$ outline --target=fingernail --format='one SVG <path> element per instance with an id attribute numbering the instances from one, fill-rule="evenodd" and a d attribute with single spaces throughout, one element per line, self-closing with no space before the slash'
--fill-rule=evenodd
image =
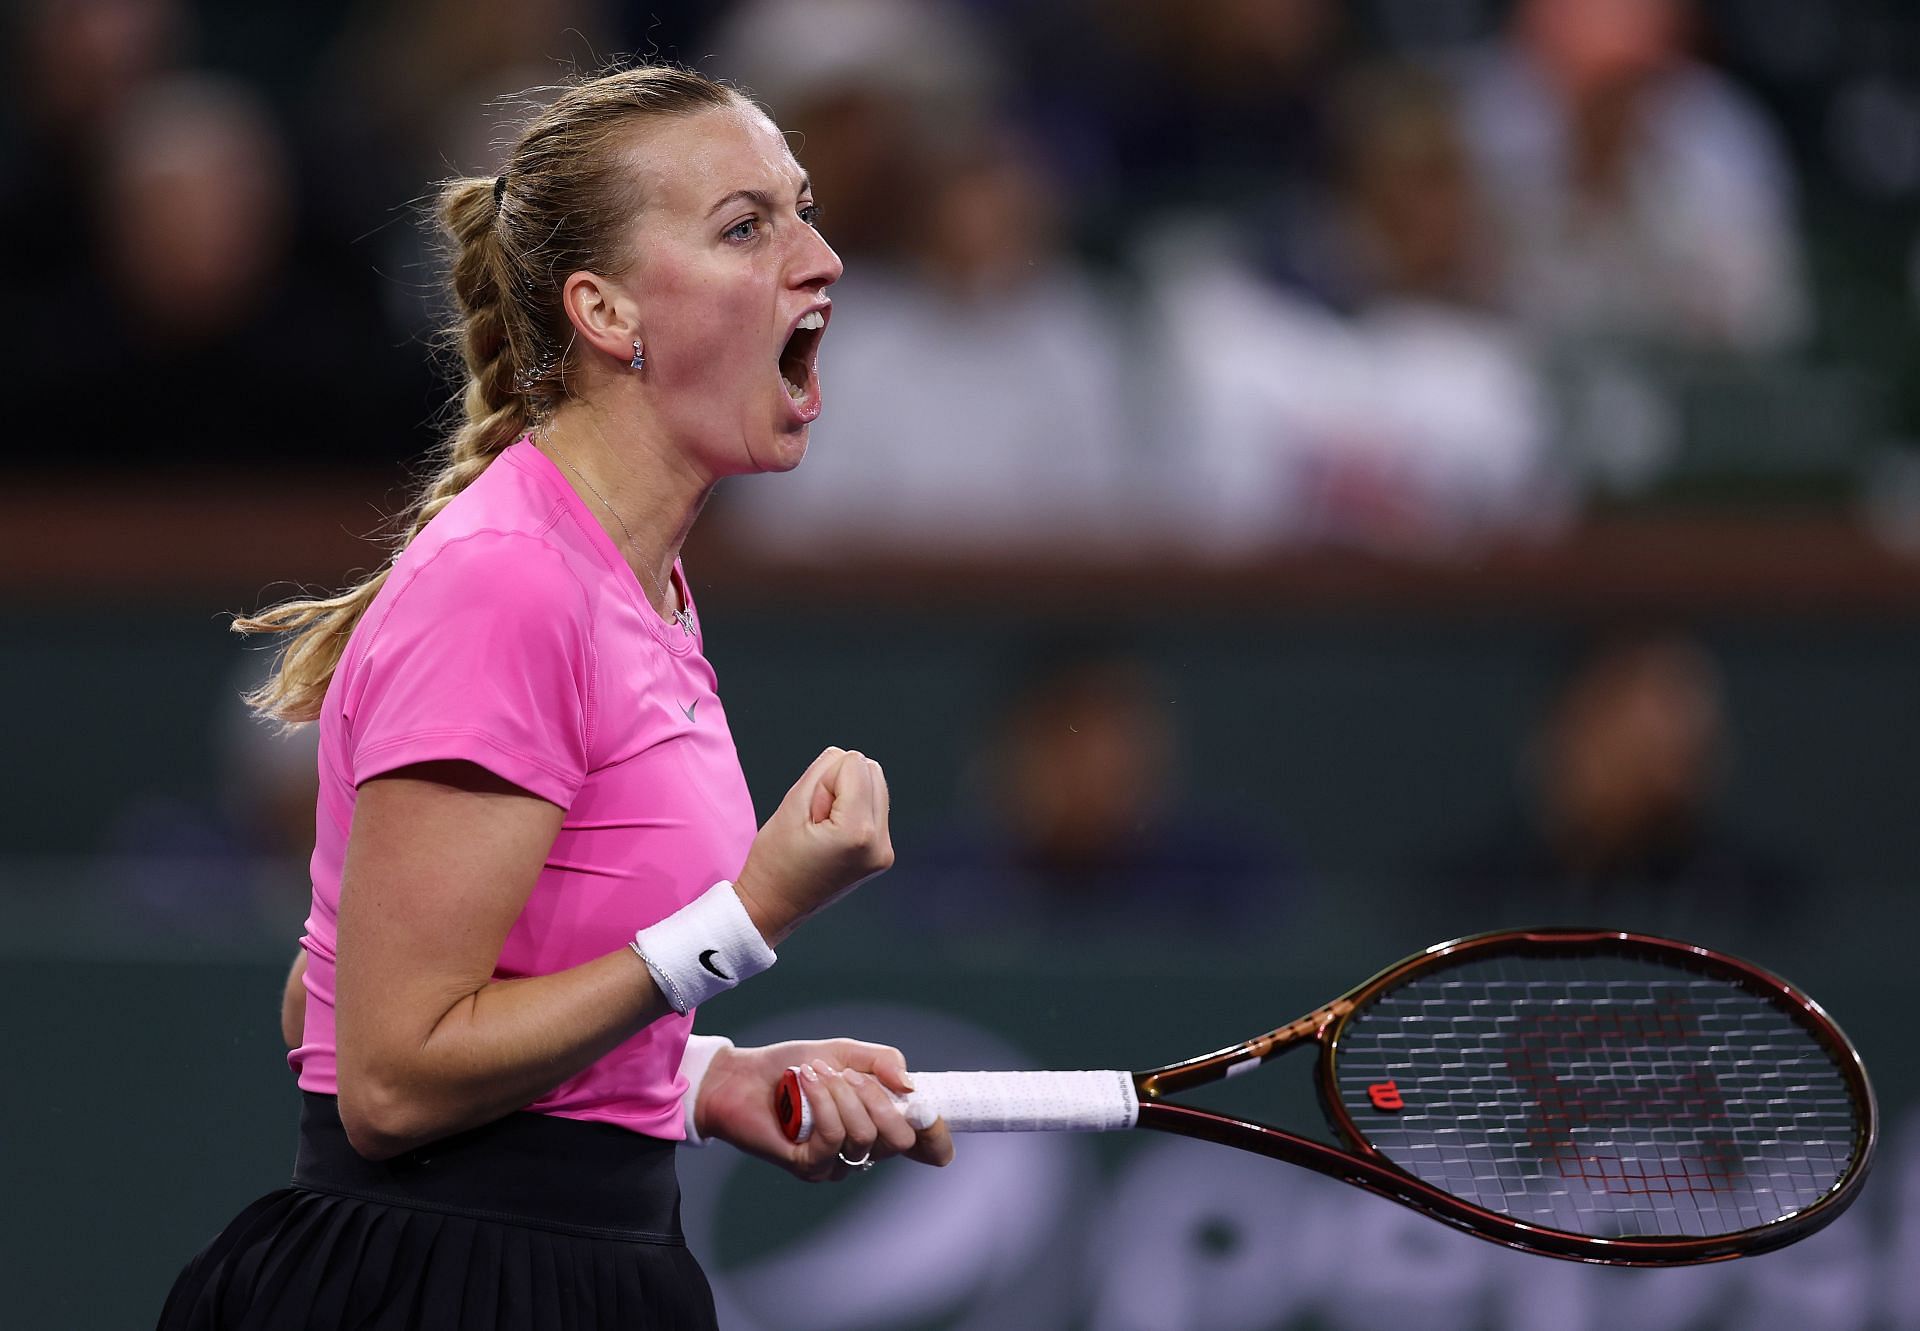
<path id="1" fill-rule="evenodd" d="M 813 1066 L 822 1074 L 829 1077 L 836 1077 L 840 1074 L 832 1065 L 820 1060 L 815 1060 Z"/>
<path id="2" fill-rule="evenodd" d="M 817 1082 L 820 1080 L 818 1073 L 812 1065 L 800 1065 L 799 1071 L 808 1081 Z"/>
<path id="3" fill-rule="evenodd" d="M 916 1089 L 910 1074 L 903 1072 L 901 1076 L 901 1083 L 905 1090 L 910 1093 Z"/>

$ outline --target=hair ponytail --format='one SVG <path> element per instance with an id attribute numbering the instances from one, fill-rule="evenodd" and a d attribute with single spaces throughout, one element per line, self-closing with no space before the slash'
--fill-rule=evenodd
<path id="1" fill-rule="evenodd" d="M 666 66 L 647 66 L 607 74 L 566 89 L 525 129 L 501 177 L 456 179 L 442 189 L 436 215 L 451 244 L 450 284 L 457 318 L 451 331 L 465 366 L 460 422 L 440 446 L 440 465 L 399 523 L 389 556 L 380 570 L 337 597 L 293 599 L 232 623 L 236 633 L 291 633 L 274 674 L 246 699 L 257 712 L 292 725 L 316 719 L 350 634 L 383 586 L 395 560 L 427 524 L 558 401 L 566 397 L 566 319 L 559 307 L 559 282 L 576 270 L 617 271 L 627 263 L 619 242 L 640 200 L 621 160 L 619 131 L 638 117 L 687 114 L 735 103 L 740 95 L 703 75 Z"/>

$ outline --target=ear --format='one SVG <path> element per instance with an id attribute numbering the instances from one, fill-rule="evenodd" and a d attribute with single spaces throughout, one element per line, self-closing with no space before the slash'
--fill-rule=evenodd
<path id="1" fill-rule="evenodd" d="M 642 338 L 637 302 L 619 282 L 582 269 L 570 275 L 561 288 L 562 306 L 579 339 L 601 353 L 625 363 L 631 359 L 633 342 Z"/>

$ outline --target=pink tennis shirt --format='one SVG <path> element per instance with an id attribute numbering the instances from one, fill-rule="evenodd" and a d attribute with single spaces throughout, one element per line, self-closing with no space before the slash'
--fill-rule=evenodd
<path id="1" fill-rule="evenodd" d="M 467 760 L 566 810 L 564 823 L 495 967 L 497 980 L 559 972 L 609 953 L 741 868 L 757 827 L 753 810 L 701 638 L 659 618 L 608 536 L 549 458 L 524 439 L 508 449 L 413 540 L 354 632 L 328 689 L 320 721 L 320 777 L 312 904 L 303 945 L 309 956 L 304 1043 L 289 1056 L 302 1089 L 337 1094 L 334 995 L 337 917 L 343 861 L 360 784 L 424 760 Z M 668 1014 L 529 1106 L 534 1111 L 610 1123 L 659 1138 L 683 1138 L 679 1063 L 693 1018 Z"/>

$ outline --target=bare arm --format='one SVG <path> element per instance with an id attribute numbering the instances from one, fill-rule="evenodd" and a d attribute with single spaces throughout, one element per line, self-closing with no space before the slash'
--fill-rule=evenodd
<path id="1" fill-rule="evenodd" d="M 627 947 L 561 973 L 495 983 L 491 976 L 508 932 L 524 906 L 561 824 L 562 810 L 468 763 L 428 763 L 364 784 L 357 799 L 341 887 L 336 1006 L 341 1114 L 350 1138 L 361 1154 L 382 1159 L 521 1108 L 669 1010 L 641 960 Z"/>
<path id="2" fill-rule="evenodd" d="M 671 1009 L 641 959 L 626 946 L 569 970 L 505 982 L 491 978 L 506 936 L 526 903 L 561 824 L 563 810 L 466 762 L 422 764 L 363 784 L 358 794 L 342 880 L 339 916 L 336 1011 L 341 1116 L 356 1151 L 378 1160 L 523 1108 Z M 768 939 L 777 939 L 862 878 L 892 863 L 878 766 L 858 755 L 831 749 L 809 768 L 756 839 L 737 887 L 751 917 Z"/>
<path id="3" fill-rule="evenodd" d="M 303 947 L 297 954 L 290 971 L 283 991 L 281 1011 L 281 1027 L 283 1038 L 289 1050 L 296 1049 L 303 1043 L 306 1000 L 304 978 L 307 970 L 308 956 Z"/>

